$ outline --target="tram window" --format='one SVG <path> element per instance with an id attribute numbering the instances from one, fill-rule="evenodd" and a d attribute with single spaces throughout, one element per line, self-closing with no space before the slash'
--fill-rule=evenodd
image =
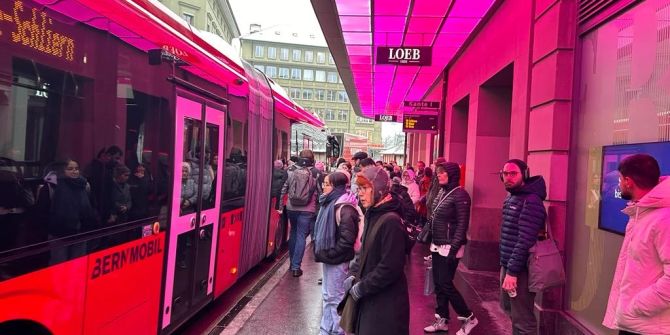
<path id="1" fill-rule="evenodd" d="M 247 161 L 246 156 L 247 150 L 246 143 L 248 127 L 247 127 L 246 118 L 241 120 L 232 118 L 229 113 L 228 120 L 226 147 L 226 152 L 223 181 L 223 201 L 230 200 L 244 196 L 246 191 L 246 185 Z"/>
<path id="2" fill-rule="evenodd" d="M 289 148 L 288 147 L 289 143 L 288 139 L 288 135 L 285 131 L 281 131 L 281 144 L 282 142 L 280 158 L 281 159 L 285 162 L 286 165 L 288 158 L 288 152 Z"/>
<path id="3" fill-rule="evenodd" d="M 129 84 L 117 86 L 115 90 L 99 90 L 94 97 L 94 80 L 71 73 L 53 69 L 31 61 L 17 58 L 12 60 L 12 86 L 0 86 L 0 251 L 22 247 L 51 239 L 63 238 L 116 224 L 159 216 L 161 209 L 165 212 L 170 178 L 167 155 L 170 145 L 170 138 L 163 135 L 171 128 L 167 99 L 151 96 L 132 89 Z M 104 247 L 117 244 L 140 235 L 129 231 L 109 238 L 54 249 L 49 262 L 56 263 Z"/>

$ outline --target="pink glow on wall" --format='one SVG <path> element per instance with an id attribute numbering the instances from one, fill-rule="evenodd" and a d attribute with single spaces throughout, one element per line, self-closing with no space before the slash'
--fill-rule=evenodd
<path id="1" fill-rule="evenodd" d="M 403 100 L 421 100 L 429 89 L 490 8 L 494 0 L 458 0 L 444 1 L 422 0 L 375 0 L 374 7 L 370 11 L 370 1 L 344 0 L 336 0 L 344 42 L 347 46 L 350 67 L 362 114 L 369 116 L 380 113 L 403 113 Z M 433 65 L 425 67 L 419 67 L 387 65 L 374 65 L 377 46 L 433 46 Z"/>

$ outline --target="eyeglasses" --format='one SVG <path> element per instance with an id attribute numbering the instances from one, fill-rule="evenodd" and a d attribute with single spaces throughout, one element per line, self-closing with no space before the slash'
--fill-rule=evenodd
<path id="1" fill-rule="evenodd" d="M 513 178 L 520 174 L 519 173 L 518 171 L 502 171 L 500 172 L 501 176 L 506 177 L 508 176 Z"/>

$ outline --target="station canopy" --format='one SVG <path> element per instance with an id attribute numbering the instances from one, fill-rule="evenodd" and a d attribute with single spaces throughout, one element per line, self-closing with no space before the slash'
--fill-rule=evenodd
<path id="1" fill-rule="evenodd" d="M 372 117 L 376 114 L 394 114 L 400 116 L 405 112 L 412 112 L 415 107 L 404 107 L 406 101 L 440 101 L 441 88 L 439 84 L 443 71 L 492 6 L 496 0 L 311 0 L 313 7 L 350 99 L 357 114 L 366 117 Z M 378 51 L 380 47 L 387 47 L 380 56 L 385 57 L 390 48 L 430 47 L 432 58 L 430 65 L 411 65 L 377 64 Z"/>

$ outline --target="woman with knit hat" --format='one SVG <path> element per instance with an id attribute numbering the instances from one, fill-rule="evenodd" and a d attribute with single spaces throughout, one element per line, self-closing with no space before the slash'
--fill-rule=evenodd
<path id="1" fill-rule="evenodd" d="M 409 298 L 407 282 L 404 272 L 407 235 L 401 219 L 401 204 L 390 191 L 388 174 L 380 167 L 371 167 L 358 173 L 356 179 L 360 203 L 365 209 L 365 225 L 362 238 L 363 242 L 355 273 L 345 280 L 345 287 L 356 306 L 353 329 L 348 329 L 341 323 L 347 332 L 353 332 L 358 335 L 375 334 L 409 334 Z"/>
<path id="2" fill-rule="evenodd" d="M 440 188 L 433 202 L 429 220 L 432 231 L 432 242 L 430 248 L 432 255 L 433 278 L 435 286 L 436 306 L 435 322 L 423 329 L 426 333 L 443 332 L 448 330 L 450 304 L 456 312 L 462 325 L 456 335 L 467 335 L 477 325 L 478 321 L 453 283 L 458 264 L 463 255 L 469 223 L 471 200 L 469 194 L 459 185 L 460 177 L 460 168 L 458 164 L 451 162 L 442 162 L 436 165 L 435 174 Z"/>

